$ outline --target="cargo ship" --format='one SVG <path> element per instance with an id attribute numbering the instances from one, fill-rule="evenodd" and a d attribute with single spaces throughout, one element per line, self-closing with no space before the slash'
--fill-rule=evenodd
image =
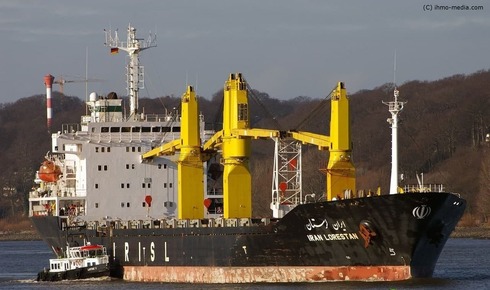
<path id="1" fill-rule="evenodd" d="M 106 30 L 106 44 L 113 54 L 123 50 L 129 54 L 127 73 L 130 108 L 128 116 L 124 114 L 122 99 L 112 92 L 105 97 L 92 93 L 87 101 L 88 115 L 81 117 L 81 123 L 63 125 L 62 130 L 52 134 L 52 146 L 37 174 L 36 186 L 29 194 L 29 213 L 33 224 L 55 255 L 60 256 L 67 245 L 75 247 L 89 242 L 107 247 L 112 276 L 131 281 L 191 283 L 222 283 L 356 281 L 391 281 L 431 276 L 444 245 L 464 212 L 466 202 L 458 194 L 444 191 L 442 186 L 431 185 L 400 188 L 397 177 L 396 138 L 397 116 L 403 107 L 395 89 L 395 100 L 387 103 L 391 114 L 393 155 L 390 191 L 386 194 L 356 190 L 355 169 L 351 156 L 349 101 L 344 84 L 339 82 L 329 96 L 331 104 L 330 136 L 301 131 L 282 131 L 250 127 L 248 99 L 249 87 L 241 73 L 232 73 L 225 82 L 223 101 L 223 130 L 206 131 L 193 86 L 188 86 L 181 99 L 181 110 L 159 115 L 147 115 L 138 111 L 138 92 L 143 85 L 144 69 L 139 63 L 139 53 L 156 45 L 152 36 L 147 41 L 136 37 L 136 30 L 129 25 L 127 41 L 120 41 L 116 33 Z M 270 217 L 252 217 L 252 180 L 249 168 L 250 144 L 254 139 L 268 139 L 275 144 Z M 319 198 L 311 193 L 303 194 L 301 175 L 301 148 L 309 144 L 330 155 L 325 171 L 326 179 L 325 195 Z M 51 96 L 53 77 L 49 74 L 45 78 L 47 99 Z"/>

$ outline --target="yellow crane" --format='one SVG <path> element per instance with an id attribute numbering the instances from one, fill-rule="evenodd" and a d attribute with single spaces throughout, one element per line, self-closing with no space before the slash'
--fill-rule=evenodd
<path id="1" fill-rule="evenodd" d="M 331 97 L 331 109 L 330 136 L 326 136 L 308 132 L 294 132 L 290 131 L 288 135 L 293 138 L 304 143 L 312 144 L 318 146 L 319 150 L 326 150 L 330 151 L 329 161 L 326 169 L 321 170 L 326 173 L 326 198 L 329 202 L 338 196 L 344 197 L 346 192 L 354 194 L 356 190 L 355 168 L 352 162 L 352 147 L 350 127 L 350 114 L 349 101 L 344 84 L 345 83 L 339 82 L 333 91 Z"/>
<path id="2" fill-rule="evenodd" d="M 241 73 L 230 74 L 224 86 L 223 119 L 223 129 L 218 132 L 203 145 L 203 150 L 222 148 L 222 162 L 224 167 L 223 176 L 223 196 L 224 218 L 250 218 L 252 214 L 251 177 L 249 169 L 250 147 L 251 139 L 279 137 L 280 133 L 276 130 L 260 129 L 256 129 L 250 128 L 248 98 L 247 85 Z"/>
<path id="3" fill-rule="evenodd" d="M 195 92 L 192 86 L 188 86 L 186 91 L 181 98 L 181 127 L 180 138 L 172 141 L 143 154 L 142 158 L 147 159 L 164 155 L 172 155 L 179 151 L 181 151 L 177 162 L 178 172 L 178 219 L 200 219 L 204 218 L 204 209 L 203 205 L 204 195 L 204 176 L 203 163 L 206 158 L 201 151 L 200 131 L 199 120 L 199 108 Z"/>
<path id="4" fill-rule="evenodd" d="M 180 152 L 178 163 L 178 219 L 192 219 L 203 218 L 204 182 L 203 162 L 209 158 L 208 152 L 222 150 L 222 163 L 224 167 L 223 178 L 223 196 L 224 218 L 250 218 L 252 214 L 252 205 L 251 175 L 249 170 L 250 146 L 251 139 L 268 138 L 276 139 L 286 137 L 293 138 L 303 143 L 316 145 L 321 150 L 330 150 L 330 157 L 326 172 L 326 192 L 327 200 L 331 200 L 337 196 L 343 196 L 346 191 L 355 192 L 355 169 L 351 160 L 351 152 L 349 102 L 343 82 L 339 82 L 332 94 L 330 137 L 309 132 L 299 132 L 295 131 L 281 132 L 277 130 L 250 128 L 247 85 L 240 72 L 230 75 L 224 86 L 223 129 L 217 132 L 201 146 L 199 135 L 199 112 L 196 97 L 192 87 L 188 87 L 187 91 L 182 97 L 182 108 L 181 137 L 143 154 L 142 159 L 149 159 L 157 156 L 175 154 L 176 150 Z"/>

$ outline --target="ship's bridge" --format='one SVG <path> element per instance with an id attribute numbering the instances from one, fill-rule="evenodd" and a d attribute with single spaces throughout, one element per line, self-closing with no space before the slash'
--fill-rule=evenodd
<path id="1" fill-rule="evenodd" d="M 106 97 L 102 97 L 98 98 L 96 93 L 91 93 L 87 105 L 88 109 L 91 113 L 90 118 L 90 122 L 119 122 L 123 121 L 122 106 L 122 99 L 119 99 L 115 92 L 111 92 Z"/>

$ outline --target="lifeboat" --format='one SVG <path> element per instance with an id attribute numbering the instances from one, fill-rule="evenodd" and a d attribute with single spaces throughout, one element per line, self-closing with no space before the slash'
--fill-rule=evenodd
<path id="1" fill-rule="evenodd" d="M 61 170 L 59 166 L 55 164 L 51 161 L 45 160 L 42 164 L 40 168 L 38 173 L 39 177 L 42 181 L 49 182 L 54 182 L 58 180 L 61 174 Z"/>

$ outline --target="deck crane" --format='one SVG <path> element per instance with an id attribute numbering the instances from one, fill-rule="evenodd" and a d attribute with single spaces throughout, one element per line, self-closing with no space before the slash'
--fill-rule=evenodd
<path id="1" fill-rule="evenodd" d="M 88 79 L 72 80 L 68 80 L 64 78 L 62 77 L 64 76 L 60 76 L 58 79 L 53 81 L 54 84 L 58 84 L 60 88 L 60 93 L 63 94 L 64 94 L 64 85 L 68 83 L 79 83 L 96 82 L 100 82 L 103 80 L 95 79 Z"/>
<path id="2" fill-rule="evenodd" d="M 205 153 L 201 151 L 200 131 L 199 120 L 199 109 L 196 94 L 192 86 L 188 86 L 186 92 L 182 95 L 181 102 L 181 127 L 180 138 L 164 144 L 142 155 L 143 160 L 165 155 L 173 155 L 180 151 L 179 157 L 177 162 L 178 170 L 178 219 L 200 219 L 204 218 L 204 210 L 203 206 L 204 194 L 204 174 L 203 163 L 207 158 Z"/>
<path id="3" fill-rule="evenodd" d="M 328 201 L 338 198 L 352 198 L 355 191 L 355 169 L 351 159 L 351 151 L 349 109 L 349 105 L 344 84 L 339 82 L 331 94 L 331 111 L 330 136 L 303 131 L 288 131 L 285 139 L 276 141 L 271 209 L 275 218 L 280 218 L 297 205 L 303 202 L 301 170 L 301 144 L 308 144 L 317 146 L 320 151 L 330 151 L 329 161 L 326 169 L 320 169 L 326 176 L 326 183 L 325 196 Z M 304 197 L 314 197 L 314 194 L 308 194 Z"/>
<path id="4" fill-rule="evenodd" d="M 278 130 L 258 129 L 250 128 L 247 91 L 246 83 L 240 72 L 230 75 L 224 86 L 224 97 L 223 130 L 218 131 L 204 144 L 200 146 L 197 101 L 192 90 L 183 95 L 182 99 L 181 138 L 167 143 L 143 154 L 141 159 L 146 160 L 159 156 L 173 154 L 180 150 L 178 165 L 178 204 L 179 218 L 203 218 L 203 208 L 202 204 L 204 189 L 202 163 L 209 158 L 209 153 L 222 149 L 222 162 L 224 166 L 223 179 L 223 196 L 224 218 L 250 218 L 252 214 L 251 177 L 248 165 L 250 154 L 250 140 L 262 138 L 277 138 L 280 134 Z"/>
<path id="5" fill-rule="evenodd" d="M 241 73 L 231 73 L 224 86 L 223 119 L 223 129 L 218 132 L 203 145 L 203 151 L 220 148 L 222 151 L 222 162 L 224 166 L 223 177 L 223 196 L 224 218 L 250 218 L 252 214 L 251 179 L 251 175 L 249 170 L 250 146 L 251 139 L 258 139 L 279 138 L 280 132 L 276 130 L 250 128 L 248 98 L 247 84 Z"/>
<path id="6" fill-rule="evenodd" d="M 350 128 L 350 116 L 349 101 L 344 84 L 345 83 L 339 82 L 331 95 L 331 111 L 330 136 L 326 136 L 309 132 L 296 131 L 289 131 L 288 136 L 304 143 L 318 146 L 318 150 L 326 150 L 330 151 L 329 161 L 326 169 L 321 170 L 326 174 L 326 196 L 328 201 L 332 200 L 338 197 L 347 197 L 355 192 L 356 179 L 355 178 L 355 168 L 351 160 L 352 146 Z"/>
<path id="7" fill-rule="evenodd" d="M 199 138 L 199 117 L 196 97 L 192 87 L 188 87 L 187 91 L 182 97 L 182 113 L 181 138 L 162 145 L 143 154 L 141 159 L 145 160 L 164 155 L 170 155 L 180 151 L 178 166 L 178 212 L 179 219 L 203 218 L 203 207 L 201 203 L 204 199 L 203 163 L 208 159 L 211 152 L 222 151 L 223 177 L 223 218 L 250 218 L 252 214 L 251 175 L 249 170 L 250 146 L 251 139 L 274 139 L 277 143 L 279 138 L 293 138 L 303 143 L 316 145 L 321 150 L 330 150 L 330 159 L 326 170 L 327 178 L 327 186 L 326 191 L 327 200 L 331 200 L 338 195 L 355 191 L 355 171 L 350 157 L 351 151 L 349 109 L 348 99 L 343 83 L 338 83 L 337 87 L 333 92 L 330 137 L 309 132 L 295 131 L 282 132 L 277 130 L 250 128 L 247 88 L 246 82 L 240 73 L 232 73 L 229 77 L 224 86 L 223 129 L 217 132 L 202 145 Z"/>

